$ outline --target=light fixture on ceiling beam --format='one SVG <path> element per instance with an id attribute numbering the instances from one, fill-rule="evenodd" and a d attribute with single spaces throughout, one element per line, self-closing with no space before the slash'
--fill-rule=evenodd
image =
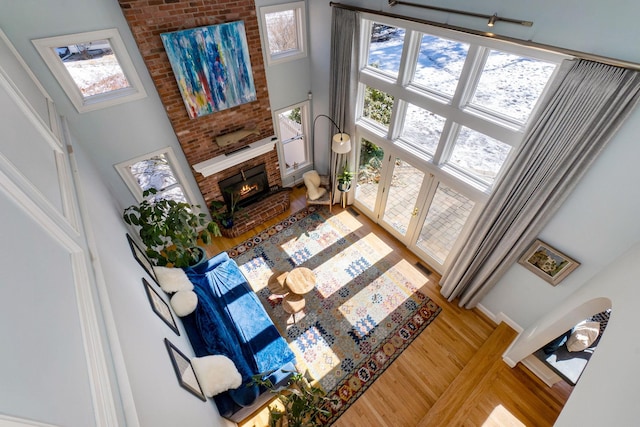
<path id="1" fill-rule="evenodd" d="M 533 26 L 533 22 L 524 20 L 500 17 L 495 13 L 491 15 L 477 13 L 434 6 L 431 6 L 408 2 L 395 0 L 389 0 L 389 6 L 403 5 L 422 8 L 441 12 L 457 14 L 474 17 L 483 18 L 488 20 L 487 26 L 492 27 L 499 21 L 511 23 L 529 27 Z"/>
<path id="2" fill-rule="evenodd" d="M 494 13 L 489 19 L 487 26 L 492 27 L 496 24 L 495 23 L 498 19 L 497 13 Z"/>

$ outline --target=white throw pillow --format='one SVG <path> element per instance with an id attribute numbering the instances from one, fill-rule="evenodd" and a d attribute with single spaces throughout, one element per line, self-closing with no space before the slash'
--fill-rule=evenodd
<path id="1" fill-rule="evenodd" d="M 577 325 L 571 335 L 568 339 L 566 344 L 568 351 L 573 352 L 581 351 L 591 346 L 598 336 L 600 327 L 600 322 L 584 322 Z"/>
<path id="2" fill-rule="evenodd" d="M 203 392 L 207 397 L 211 397 L 228 390 L 238 388 L 242 383 L 242 378 L 233 361 L 225 356 L 221 355 L 209 355 L 211 356 L 197 357 L 190 360 L 199 383 L 203 390 Z"/>
<path id="3" fill-rule="evenodd" d="M 171 268 L 158 266 L 154 266 L 153 268 L 161 289 L 167 293 L 172 293 L 184 290 L 193 290 L 193 285 L 182 268 Z"/>
<path id="4" fill-rule="evenodd" d="M 196 309 L 198 302 L 198 298 L 194 291 L 188 290 L 182 290 L 177 292 L 172 296 L 170 300 L 170 304 L 177 316 L 182 317 L 186 316 L 192 313 Z"/>

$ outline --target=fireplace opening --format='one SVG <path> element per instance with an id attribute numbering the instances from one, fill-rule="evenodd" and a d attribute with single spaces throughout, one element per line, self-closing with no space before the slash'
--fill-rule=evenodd
<path id="1" fill-rule="evenodd" d="M 237 201 L 237 207 L 244 207 L 258 200 L 263 196 L 269 193 L 270 190 L 267 177 L 265 165 L 262 164 L 246 170 L 242 169 L 239 173 L 223 180 L 219 182 L 220 189 L 228 210 L 229 210 L 232 202 L 232 198 Z"/>

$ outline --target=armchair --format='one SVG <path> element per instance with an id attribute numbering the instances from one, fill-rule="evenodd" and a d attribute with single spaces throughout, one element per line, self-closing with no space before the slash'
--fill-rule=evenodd
<path id="1" fill-rule="evenodd" d="M 303 179 L 306 189 L 306 202 L 307 206 L 311 204 L 320 205 L 328 205 L 330 212 L 333 203 L 332 192 L 330 186 L 330 178 L 327 176 L 320 176 L 317 171 L 312 170 L 303 174 Z"/>

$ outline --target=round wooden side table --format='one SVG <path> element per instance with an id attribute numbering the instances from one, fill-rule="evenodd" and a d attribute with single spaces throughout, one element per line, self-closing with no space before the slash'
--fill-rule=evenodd
<path id="1" fill-rule="evenodd" d="M 315 287 L 316 281 L 316 276 L 309 268 L 303 267 L 299 267 L 293 269 L 286 277 L 285 283 L 287 288 L 293 293 L 299 295 L 303 295 L 311 291 Z"/>

